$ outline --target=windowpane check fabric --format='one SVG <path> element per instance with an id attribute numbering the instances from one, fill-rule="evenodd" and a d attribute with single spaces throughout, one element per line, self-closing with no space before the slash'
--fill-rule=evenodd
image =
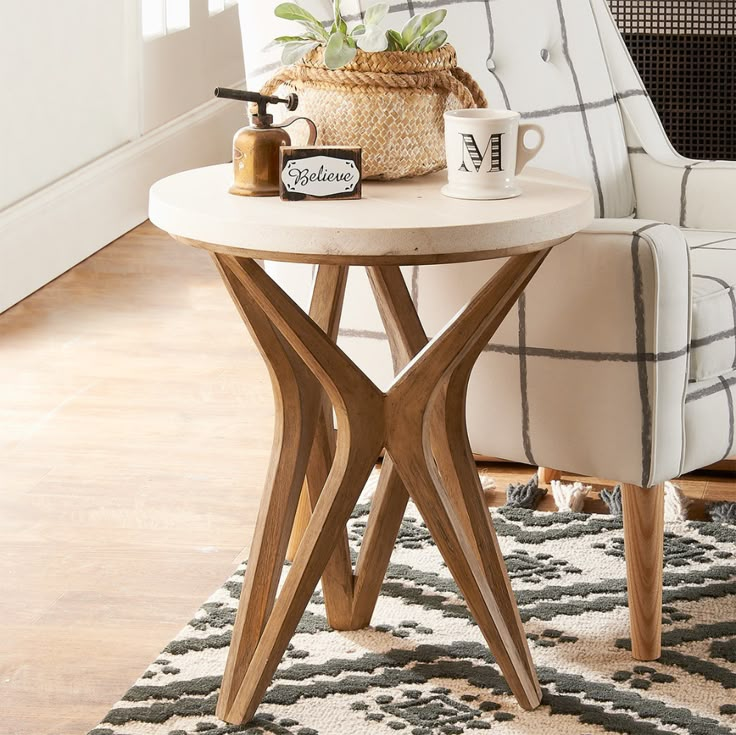
<path id="1" fill-rule="evenodd" d="M 546 144 L 535 163 L 586 180 L 595 194 L 599 219 L 586 231 L 556 247 L 480 359 L 471 379 L 467 415 L 471 442 L 475 452 L 648 486 L 720 459 L 734 451 L 734 410 L 736 379 L 736 163 L 689 160 L 674 152 L 603 0 L 393 0 L 387 23 L 396 28 L 413 14 L 442 6 L 449 10 L 446 26 L 462 65 L 479 81 L 494 107 L 510 107 L 545 128 Z M 427 332 L 434 333 L 499 266 L 496 262 L 403 269 Z M 354 267 L 350 273 L 339 344 L 381 386 L 392 378 L 388 345 L 364 272 Z M 275 2 L 241 4 L 248 85 L 258 87 L 278 66 L 277 51 L 261 51 L 272 37 L 289 31 L 272 13 Z M 268 268 L 300 303 L 308 302 L 312 270 L 307 266 L 269 263 Z M 330 16 L 330 0 L 304 0 L 304 5 L 322 19 Z M 369 2 L 343 0 L 343 12 L 357 20 Z"/>
<path id="2" fill-rule="evenodd" d="M 736 233 L 685 230 L 685 234 L 691 251 L 693 286 L 693 317 L 690 376 L 693 381 L 712 379 L 736 369 Z"/>

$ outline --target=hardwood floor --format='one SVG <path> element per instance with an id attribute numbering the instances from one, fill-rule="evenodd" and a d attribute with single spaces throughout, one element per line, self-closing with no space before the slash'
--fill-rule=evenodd
<path id="1" fill-rule="evenodd" d="M 198 607 L 247 553 L 270 449 L 273 409 L 267 373 L 207 254 L 178 245 L 146 222 L 0 317 L 0 612 L 4 625 L 0 648 L 0 735 L 77 735 L 91 729 Z M 732 478 L 702 475 L 688 477 L 683 484 L 688 495 L 702 500 L 725 498 Z M 499 489 L 493 500 L 502 503 L 506 482 L 528 480 L 532 470 L 526 466 L 492 465 Z M 601 510 L 602 502 L 593 498 L 585 508 Z M 541 507 L 554 508 L 549 496 Z"/>
<path id="2" fill-rule="evenodd" d="M 94 726 L 168 640 L 232 570 L 249 542 L 270 447 L 272 405 L 268 375 L 207 254 L 177 244 L 146 223 L 0 317 L 0 614 L 6 626 L 0 644 L 0 734 L 81 733 Z"/>

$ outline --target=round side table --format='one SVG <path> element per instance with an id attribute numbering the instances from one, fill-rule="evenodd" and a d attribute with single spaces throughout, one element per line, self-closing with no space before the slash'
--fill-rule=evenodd
<path id="1" fill-rule="evenodd" d="M 276 410 L 274 447 L 259 513 L 217 708 L 218 717 L 235 724 L 252 719 L 320 577 L 329 623 L 336 629 L 357 629 L 369 624 L 409 496 L 415 503 L 519 704 L 528 710 L 539 705 L 541 693 L 510 584 L 474 464 L 465 424 L 466 390 L 474 363 L 551 249 L 591 223 L 594 201 L 589 189 L 574 179 L 531 168 L 520 179 L 524 195 L 504 201 L 463 201 L 441 196 L 445 173 L 391 182 L 365 182 L 363 200 L 283 202 L 275 198 L 248 198 L 229 195 L 230 167 L 225 165 L 185 171 L 157 182 L 150 192 L 150 220 L 178 240 L 210 251 L 227 287 L 271 372 Z M 428 341 L 398 266 L 473 261 L 502 257 L 509 259 L 437 336 Z M 336 344 L 347 271 L 350 265 L 365 265 L 388 337 L 397 374 L 387 393 L 380 391 Z M 309 314 L 302 311 L 256 262 L 257 258 L 318 264 Z M 355 571 L 350 559 L 345 525 L 383 448 L 385 455 Z M 278 597 L 278 584 L 303 483 L 313 512 Z"/>

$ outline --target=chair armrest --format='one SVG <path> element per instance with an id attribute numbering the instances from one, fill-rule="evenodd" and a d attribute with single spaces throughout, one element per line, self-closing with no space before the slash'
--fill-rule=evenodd
<path id="1" fill-rule="evenodd" d="M 583 424 L 596 435 L 586 440 L 582 433 L 573 441 L 588 443 L 587 452 L 595 448 L 594 464 L 585 473 L 645 486 L 678 476 L 684 452 L 683 400 L 688 379 L 691 300 L 689 251 L 681 230 L 661 222 L 622 219 L 597 220 L 547 259 L 558 273 L 542 271 L 540 283 L 533 285 L 527 303 L 529 346 L 542 325 L 559 344 L 588 355 L 588 362 L 576 365 L 592 371 L 586 379 L 592 381 L 582 395 L 587 398 L 569 418 L 573 423 L 586 411 L 594 413 Z M 551 305 L 548 298 L 535 303 L 535 285 L 542 291 L 556 280 L 554 315 L 545 315 Z M 589 297 L 582 304 L 579 297 L 582 284 Z M 531 380 L 534 376 L 532 364 L 527 372 Z M 570 396 L 577 390 L 574 382 L 569 389 Z M 559 466 L 554 462 L 539 461 L 543 465 Z M 580 463 L 590 458 L 580 455 Z"/>
<path id="2" fill-rule="evenodd" d="M 637 213 L 639 217 L 650 218 L 687 228 L 726 231 L 736 231 L 736 161 L 700 161 L 685 158 L 674 153 L 668 156 L 655 157 L 642 148 L 635 147 L 630 149 L 630 158 L 637 203 Z"/>
<path id="3" fill-rule="evenodd" d="M 477 365 L 472 378 L 467 410 L 471 442 L 475 452 L 643 486 L 678 476 L 684 453 L 684 398 L 689 370 L 690 298 L 689 252 L 680 228 L 654 222 L 623 219 L 595 221 L 594 225 L 553 250 L 525 292 L 520 308 L 511 313 Z M 455 284 L 463 275 L 465 284 L 481 278 L 468 270 L 452 273 L 443 269 L 442 282 L 427 282 L 420 276 L 419 304 L 425 291 L 433 295 L 426 309 L 437 307 L 436 300 L 452 290 L 461 291 Z M 449 313 L 457 303 L 447 304 Z"/>
<path id="4" fill-rule="evenodd" d="M 638 218 L 658 221 L 685 228 L 721 231 L 736 231 L 736 161 L 704 161 L 687 158 L 674 151 L 648 96 L 621 100 L 621 107 L 629 152 L 629 157 L 637 205 Z"/>

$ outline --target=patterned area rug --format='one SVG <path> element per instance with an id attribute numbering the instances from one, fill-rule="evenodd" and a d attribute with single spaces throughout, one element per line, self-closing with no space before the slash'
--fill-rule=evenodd
<path id="1" fill-rule="evenodd" d="M 458 735 L 486 730 L 501 734 L 676 733 L 703 735 L 736 734 L 736 526 L 684 521 L 667 524 L 664 605 L 664 650 L 660 661 L 643 666 L 630 659 L 621 519 L 572 513 L 541 513 L 513 507 L 492 511 L 544 692 L 543 704 L 535 712 L 525 712 L 515 703 L 413 505 L 409 507 L 371 628 L 355 632 L 333 632 L 327 626 L 320 592 L 314 595 L 254 722 L 244 726 L 224 725 L 213 714 L 243 574 L 242 568 L 216 592 L 92 733 L 98 735 L 222 735 L 234 733 L 276 733 L 284 735 L 352 735 L 402 732 L 413 735 Z M 350 526 L 351 544 L 358 549 L 368 510 L 367 503 L 357 508 Z"/>

